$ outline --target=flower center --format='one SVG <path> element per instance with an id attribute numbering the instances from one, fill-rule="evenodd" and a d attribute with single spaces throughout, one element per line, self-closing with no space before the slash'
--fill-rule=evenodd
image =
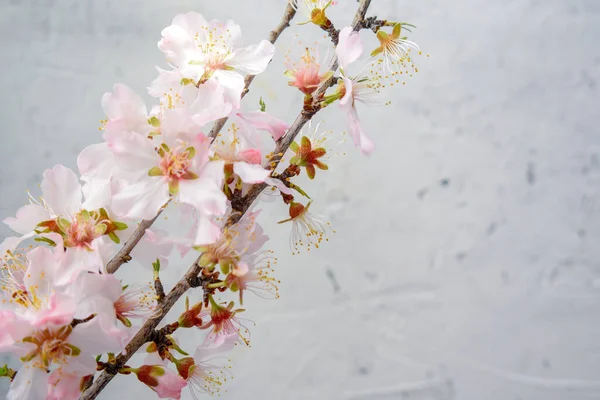
<path id="1" fill-rule="evenodd" d="M 105 230 L 105 226 L 98 227 L 98 221 L 94 218 L 82 214 L 87 214 L 87 212 L 81 212 L 75 216 L 71 224 L 66 227 L 65 232 L 66 239 L 64 244 L 68 247 L 89 247 L 92 241 L 103 234 Z"/>
<path id="2" fill-rule="evenodd" d="M 172 179 L 182 179 L 186 174 L 191 164 L 191 162 L 188 151 L 178 152 L 175 150 L 166 153 L 161 159 L 159 165 L 164 175 Z"/>
<path id="3" fill-rule="evenodd" d="M 34 365 L 40 368 L 46 368 L 53 363 L 64 364 L 67 362 L 67 357 L 76 356 L 80 354 L 80 350 L 66 341 L 73 329 L 70 325 L 66 325 L 57 329 L 52 329 L 48 328 L 36 332 L 31 336 L 24 338 L 23 342 L 35 344 L 36 348 L 21 360 L 25 362 L 32 360 L 37 357 L 40 363 Z"/>

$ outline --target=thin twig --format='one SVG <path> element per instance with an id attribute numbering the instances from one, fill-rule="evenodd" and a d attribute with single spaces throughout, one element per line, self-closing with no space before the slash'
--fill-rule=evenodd
<path id="1" fill-rule="evenodd" d="M 125 352 L 120 354 L 116 360 L 116 367 L 123 366 L 131 356 L 153 337 L 155 329 L 177 301 L 192 285 L 197 286 L 201 269 L 198 258 L 182 278 L 164 299 L 162 305 L 156 312 L 140 329 L 126 347 Z M 318 111 L 318 108 L 309 112 L 304 110 L 300 113 L 284 137 L 279 140 L 274 154 L 285 153 L 303 126 Z M 243 208 L 239 213 L 234 211 L 228 221 L 227 226 L 237 222 L 248 209 L 259 194 L 267 186 L 263 184 L 256 184 L 251 187 L 249 193 L 244 197 Z M 79 400 L 90 400 L 95 399 L 107 384 L 116 376 L 104 371 L 95 381 L 89 389 L 82 394 Z M 358 8 L 352 25 L 355 30 L 360 29 L 371 0 L 360 0 Z M 315 98 L 319 99 L 330 86 L 331 82 L 325 81 L 318 89 Z M 334 72 L 338 67 L 337 60 L 334 56 L 330 68 Z"/>
<path id="2" fill-rule="evenodd" d="M 162 207 L 155 217 L 149 220 L 143 220 L 138 226 L 123 246 L 111 260 L 107 264 L 106 268 L 108 273 L 113 274 L 119 269 L 121 265 L 131 260 L 132 258 L 130 254 L 133 249 L 134 249 L 145 234 L 147 229 L 158 219 L 165 207 Z"/>
<path id="3" fill-rule="evenodd" d="M 292 5 L 292 0 L 290 0 L 286 8 L 282 19 L 277 27 L 270 32 L 268 40 L 270 43 L 274 44 L 284 30 L 290 26 L 290 22 L 296 14 L 296 9 Z M 208 136 L 212 138 L 216 137 L 227 122 L 228 118 L 227 116 L 216 121 Z M 245 78 L 245 86 L 241 94 L 241 99 L 249 92 L 249 88 L 256 75 L 247 75 Z"/>

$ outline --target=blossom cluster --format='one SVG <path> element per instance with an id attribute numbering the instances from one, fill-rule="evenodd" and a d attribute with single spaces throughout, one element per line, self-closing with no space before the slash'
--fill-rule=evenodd
<path id="1" fill-rule="evenodd" d="M 214 355 L 248 343 L 248 330 L 238 319 L 246 292 L 277 298 L 277 280 L 271 276 L 275 259 L 265 247 L 268 237 L 257 220 L 261 212 L 247 205 L 252 190 L 268 188 L 289 207 L 289 217 L 280 222 L 292 224 L 292 249 L 319 247 L 329 228 L 309 211 L 312 201 L 293 179 L 303 174 L 314 180 L 317 170 L 326 171 L 327 149 L 313 124 L 297 141 L 289 124 L 266 112 L 263 102 L 258 110 L 243 110 L 241 100 L 247 90 L 246 77 L 263 73 L 273 58 L 276 47 L 267 40 L 245 46 L 239 26 L 232 21 L 207 20 L 200 14 L 191 12 L 176 16 L 164 30 L 157 47 L 164 53 L 169 67 L 159 70 L 147 93 L 156 100 L 151 108 L 130 87 L 119 83 L 100 101 L 107 118 L 101 122 L 102 141 L 83 149 L 77 160 L 78 172 L 59 164 L 44 172 L 39 199 L 29 194 L 29 202 L 4 222 L 19 235 L 5 239 L 0 246 L 2 265 L 0 272 L 0 350 L 20 358 L 19 367 L 0 369 L 12 382 L 7 399 L 77 399 L 93 384 L 97 371 L 135 376 L 161 398 L 179 398 L 186 385 L 194 393 L 218 393 L 227 377 L 227 368 L 214 362 Z M 418 47 L 400 36 L 401 25 L 382 21 L 377 36 L 381 45 L 360 64 L 364 44 L 355 26 L 337 30 L 335 56 L 340 67 L 338 77 L 333 69 L 322 72 L 322 61 L 308 48 L 287 69 L 288 84 L 304 94 L 303 112 L 312 114 L 337 102 L 346 119 L 353 142 L 366 155 L 375 147 L 359 121 L 357 103 L 377 101 L 387 78 L 392 83 L 402 68 L 412 65 L 410 51 Z M 187 299 L 178 319 L 144 338 L 145 360 L 137 367 L 120 361 L 114 354 L 128 355 L 125 350 L 139 329 L 165 307 L 160 271 L 166 267 L 175 248 L 182 255 L 198 251 L 199 274 L 184 282 L 191 293 L 198 288 L 200 298 L 193 305 Z M 294 7 L 303 8 L 310 21 L 325 30 L 334 29 L 325 11 L 336 2 L 296 1 Z M 169 232 L 149 226 L 166 207 L 182 216 L 184 234 Z M 121 263 L 132 260 L 148 268 L 149 276 L 137 282 L 124 282 L 114 274 Z M 177 333 L 186 328 L 205 332 L 192 352 L 179 347 Z M 235 293 L 234 301 L 224 302 L 218 298 L 225 291 Z M 225 132 L 213 129 L 226 118 L 231 127 Z M 350 74 L 357 64 L 360 71 L 370 64 L 371 73 Z M 136 239 L 135 245 L 122 255 L 122 245 Z M 289 158 L 281 146 L 289 138 Z M 155 286 L 142 286 L 152 275 Z M 390 35 L 382 31 L 385 26 L 394 27 Z M 373 72 L 373 66 L 381 66 L 381 72 Z"/>

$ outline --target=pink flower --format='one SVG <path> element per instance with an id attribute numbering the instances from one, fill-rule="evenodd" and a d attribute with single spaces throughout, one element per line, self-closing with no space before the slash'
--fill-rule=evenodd
<path id="1" fill-rule="evenodd" d="M 179 360 L 172 358 L 181 377 L 185 379 L 192 394 L 192 397 L 196 398 L 196 392 L 212 394 L 218 394 L 222 389 L 223 384 L 227 379 L 227 367 L 212 364 L 209 357 L 214 354 L 220 353 L 231 350 L 235 345 L 238 338 L 237 334 L 226 336 L 221 336 L 221 340 L 217 342 L 209 340 L 198 346 L 193 357 L 186 357 Z"/>
<path id="2" fill-rule="evenodd" d="M 244 78 L 242 74 L 250 74 L 255 75 L 264 71 L 274 54 L 274 47 L 270 42 L 263 40 L 258 44 L 245 47 L 239 47 L 241 36 L 240 27 L 232 21 L 223 22 L 216 20 L 208 22 L 200 14 L 192 12 L 175 16 L 171 25 L 162 31 L 162 38 L 157 45 L 164 52 L 170 65 L 180 70 L 183 78 L 189 79 L 196 85 L 211 80 L 216 81 L 226 89 L 226 98 L 235 108 L 239 108 L 239 103 L 244 84 Z"/>
<path id="3" fill-rule="evenodd" d="M 240 309 L 236 310 L 232 309 L 235 303 L 231 302 L 225 307 L 218 304 L 213 297 L 209 295 L 210 309 L 203 309 L 199 317 L 204 321 L 210 317 L 209 321 L 201 326 L 200 329 L 210 329 L 209 333 L 205 341 L 206 346 L 212 343 L 212 346 L 218 346 L 229 338 L 235 337 L 234 341 L 248 345 L 249 341 L 243 335 L 248 333 L 247 328 L 243 327 L 235 314 L 244 310 Z"/>
<path id="4" fill-rule="evenodd" d="M 180 399 L 181 395 L 181 391 L 188 383 L 176 373 L 159 365 L 145 365 L 136 369 L 132 369 L 140 381 L 156 392 L 159 398 L 165 398 Z"/>
<path id="5" fill-rule="evenodd" d="M 192 119 L 179 109 L 166 110 L 161 119 L 161 134 L 149 139 L 145 136 L 134 132 L 124 132 L 117 134 L 106 132 L 105 137 L 119 167 L 138 177 L 113 197 L 112 208 L 117 214 L 129 218 L 139 218 L 152 219 L 171 197 L 181 202 L 192 206 L 208 220 L 211 216 L 222 216 L 226 209 L 226 198 L 221 189 L 224 177 L 223 161 L 209 161 L 210 140 L 199 132 L 199 128 Z M 204 234 L 214 241 L 217 233 L 210 222 L 202 226 Z M 215 87 L 204 85 L 198 90 L 211 92 Z"/>
<path id="6" fill-rule="evenodd" d="M 224 281 L 228 288 L 233 292 L 239 292 L 240 304 L 243 304 L 243 294 L 247 289 L 262 297 L 269 294 L 278 299 L 278 285 L 279 281 L 269 275 L 273 271 L 271 264 L 273 257 L 267 257 L 263 254 L 259 255 L 248 256 L 232 265 Z"/>
<path id="7" fill-rule="evenodd" d="M 316 56 L 310 53 L 312 52 L 317 52 L 313 49 L 306 46 L 305 51 L 300 60 L 300 62 L 292 62 L 287 55 L 287 69 L 284 74 L 291 79 L 287 84 L 297 88 L 306 95 L 312 94 L 319 86 L 322 83 L 328 79 L 333 75 L 333 72 L 329 71 L 324 74 L 320 74 L 320 66 L 318 58 L 318 52 Z"/>
<path id="8" fill-rule="evenodd" d="M 113 240 L 119 240 L 116 232 L 127 228 L 126 224 L 112 220 L 102 203 L 90 197 L 83 200 L 82 189 L 77 176 L 73 171 L 61 165 L 57 165 L 51 169 L 45 171 L 41 186 L 43 198 L 41 204 L 31 198 L 32 203 L 19 209 L 15 218 L 8 218 L 3 221 L 23 236 L 7 241 L 1 246 L 4 251 L 13 249 L 23 240 L 36 235 L 42 236 L 50 243 L 55 242 L 58 237 L 64 246 L 77 252 L 83 249 L 83 253 L 95 250 L 93 241 L 107 234 Z M 88 206 L 89 201 L 95 204 L 101 208 L 91 210 Z"/>
<path id="9" fill-rule="evenodd" d="M 292 233 L 290 237 L 290 246 L 294 254 L 298 253 L 302 247 L 305 247 L 309 252 L 311 248 L 319 248 L 322 242 L 327 240 L 326 231 L 329 230 L 329 223 L 322 222 L 319 217 L 314 215 L 309 210 L 312 200 L 305 206 L 299 203 L 293 202 L 290 204 L 289 211 L 290 218 L 277 222 L 280 224 L 290 222 L 292 223 Z"/>

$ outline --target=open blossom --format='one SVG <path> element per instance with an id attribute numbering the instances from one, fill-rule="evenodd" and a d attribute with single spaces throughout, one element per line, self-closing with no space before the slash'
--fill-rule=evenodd
<path id="1" fill-rule="evenodd" d="M 309 252 L 311 248 L 318 248 L 323 241 L 327 241 L 326 232 L 329 228 L 329 224 L 323 222 L 309 211 L 312 201 L 309 201 L 306 206 L 296 202 L 292 202 L 289 207 L 289 212 L 290 218 L 280 221 L 279 224 L 290 222 L 292 223 L 292 233 L 290 239 L 290 245 L 294 254 L 299 252 L 301 247 L 305 247 Z"/>
<path id="2" fill-rule="evenodd" d="M 243 343 L 248 345 L 250 341 L 244 336 L 248 333 L 248 329 L 243 326 L 237 317 L 237 313 L 245 310 L 241 309 L 233 309 L 235 303 L 231 302 L 225 306 L 218 304 L 212 296 L 209 296 L 210 307 L 201 311 L 199 317 L 202 321 L 206 321 L 199 329 L 210 329 L 205 340 L 205 346 L 209 347 L 214 346 L 219 346 L 223 343 L 234 338 L 235 343 Z"/>
<path id="3" fill-rule="evenodd" d="M 216 20 L 207 22 L 202 15 L 194 12 L 189 12 L 175 17 L 171 25 L 162 31 L 162 38 L 159 42 L 158 46 L 165 54 L 169 63 L 180 71 L 182 77 L 189 79 L 196 85 L 201 84 L 209 80 L 215 80 L 226 89 L 226 94 L 228 101 L 238 108 L 241 95 L 244 85 L 244 78 L 242 74 L 250 74 L 255 75 L 264 71 L 274 54 L 274 46 L 265 39 L 258 44 L 244 47 L 240 46 L 241 36 L 240 27 L 232 21 L 223 22 Z"/>
<path id="4" fill-rule="evenodd" d="M 419 46 L 414 42 L 410 41 L 405 38 L 401 37 L 401 32 L 402 24 L 398 23 L 394 25 L 392 33 L 389 34 L 383 30 L 379 30 L 377 33 L 377 37 L 380 43 L 379 47 L 372 51 L 371 56 L 376 56 L 380 54 L 383 56 L 384 66 L 389 73 L 394 72 L 394 66 L 397 65 L 406 68 L 411 62 L 410 52 L 413 50 L 419 52 Z"/>
<path id="5" fill-rule="evenodd" d="M 46 237 L 46 240 L 52 243 L 51 237 L 55 238 L 60 236 L 65 247 L 92 251 L 93 241 L 105 235 L 118 242 L 117 232 L 126 228 L 126 224 L 111 219 L 104 208 L 92 210 L 86 209 L 89 198 L 83 199 L 82 190 L 78 177 L 73 171 L 61 165 L 57 165 L 51 169 L 45 171 L 41 187 L 43 196 L 41 204 L 31 198 L 31 204 L 24 206 L 17 211 L 16 217 L 4 219 L 4 223 L 23 236 L 16 238 L 7 238 L 0 247 L 4 251 L 14 249 L 23 240 L 37 235 Z"/>
<path id="6" fill-rule="evenodd" d="M 322 83 L 328 79 L 334 74 L 331 70 L 323 74 L 320 73 L 319 54 L 315 49 L 306 46 L 304 53 L 298 62 L 293 62 L 289 55 L 286 56 L 286 64 L 288 68 L 284 74 L 289 78 L 288 85 L 298 88 L 303 93 L 306 95 L 312 94 L 319 86 Z"/>
<path id="7" fill-rule="evenodd" d="M 197 347 L 193 357 L 186 357 L 178 360 L 174 358 L 171 359 L 175 364 L 179 373 L 187 382 L 193 397 L 196 398 L 198 392 L 205 394 L 218 394 L 222 389 L 223 384 L 227 381 L 228 376 L 226 367 L 217 365 L 212 362 L 211 356 L 220 353 L 231 350 L 237 342 L 237 334 L 222 337 L 223 341 L 216 343 L 209 340 Z"/>
<path id="8" fill-rule="evenodd" d="M 233 292 L 239 292 L 239 296 L 240 304 L 243 304 L 243 296 L 246 291 L 250 291 L 262 297 L 269 296 L 279 298 L 277 284 L 281 282 L 269 275 L 273 270 L 272 265 L 276 260 L 266 253 L 246 256 L 237 262 L 231 265 L 227 271 L 228 273 L 224 281 L 227 287 Z"/>
<path id="9" fill-rule="evenodd" d="M 129 218 L 138 218 L 151 219 L 172 198 L 182 203 L 191 205 L 205 216 L 221 215 L 225 212 L 226 198 L 221 189 L 224 175 L 222 161 L 209 161 L 209 153 L 210 139 L 200 132 L 201 127 L 182 109 L 167 109 L 163 114 L 160 123 L 160 134 L 150 137 L 134 132 L 105 132 L 104 137 L 113 156 L 120 169 L 128 174 L 137 178 L 113 196 L 111 207 L 117 214 Z M 198 90 L 206 94 L 217 107 L 222 103 L 222 93 L 219 101 L 219 88 L 212 85 L 204 85 Z M 223 116 L 212 114 L 206 118 L 211 120 Z M 210 230 L 210 226 L 205 227 Z"/>

